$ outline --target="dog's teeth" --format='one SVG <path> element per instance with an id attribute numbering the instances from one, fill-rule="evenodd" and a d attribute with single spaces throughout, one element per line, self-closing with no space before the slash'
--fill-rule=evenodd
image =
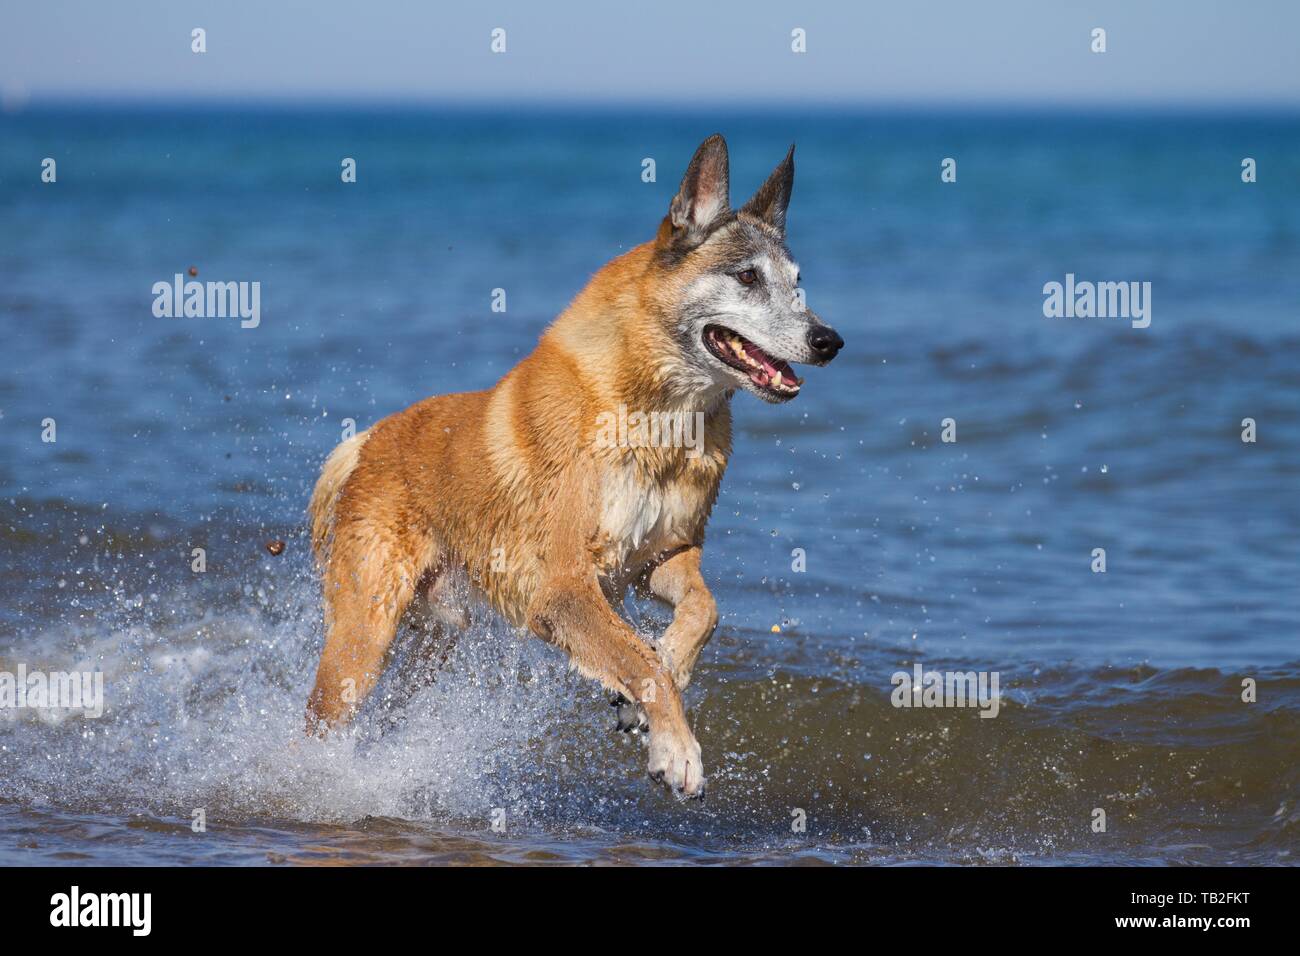
<path id="1" fill-rule="evenodd" d="M 773 385 L 779 387 L 783 385 L 783 379 L 782 374 L 779 370 L 773 377 L 771 381 Z"/>

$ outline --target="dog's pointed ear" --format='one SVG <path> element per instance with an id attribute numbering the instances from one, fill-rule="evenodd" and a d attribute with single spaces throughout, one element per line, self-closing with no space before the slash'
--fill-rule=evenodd
<path id="1" fill-rule="evenodd" d="M 673 239 L 685 239 L 692 242 L 701 240 L 714 222 L 730 210 L 729 195 L 729 161 L 726 143 L 721 135 L 714 133 L 699 146 L 687 169 L 678 192 L 671 202 L 668 217 Z"/>
<path id="2" fill-rule="evenodd" d="M 767 180 L 741 210 L 771 225 L 783 235 L 785 231 L 786 214 L 792 191 L 794 172 L 794 145 L 792 144 L 784 159 L 777 166 Z"/>

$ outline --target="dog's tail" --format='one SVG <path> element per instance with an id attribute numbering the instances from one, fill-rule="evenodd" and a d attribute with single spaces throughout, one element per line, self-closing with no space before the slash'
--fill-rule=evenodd
<path id="1" fill-rule="evenodd" d="M 318 564 L 324 565 L 328 556 L 328 548 L 334 525 L 335 511 L 338 496 L 358 462 L 360 451 L 368 435 L 368 431 L 362 431 L 339 444 L 326 459 L 310 500 L 309 507 L 312 545 Z"/>

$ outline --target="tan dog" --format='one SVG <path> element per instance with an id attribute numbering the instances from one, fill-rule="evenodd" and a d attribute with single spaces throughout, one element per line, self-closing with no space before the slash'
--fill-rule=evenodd
<path id="1" fill-rule="evenodd" d="M 465 598 L 485 600 L 509 621 L 566 650 L 578 671 L 621 696 L 624 727 L 642 718 L 649 724 L 649 774 L 688 795 L 702 794 L 705 779 L 699 746 L 686 720 L 681 693 L 719 617 L 700 570 L 704 531 L 730 452 L 730 398 L 740 388 L 776 403 L 797 396 L 800 384 L 788 362 L 826 364 L 844 343 L 804 305 L 796 268 L 784 243 L 785 216 L 793 180 L 793 148 L 754 197 L 737 212 L 729 206 L 727 149 L 715 135 L 699 146 L 655 239 L 606 264 L 542 336 L 536 349 L 488 391 L 429 397 L 341 444 L 328 458 L 310 503 L 313 544 L 323 572 L 327 639 L 307 709 L 309 731 L 319 733 L 349 720 L 380 676 L 398 625 L 417 595 L 427 602 L 438 628 L 463 627 Z M 614 609 L 633 583 L 672 605 L 676 614 L 656 648 L 643 641 Z"/>

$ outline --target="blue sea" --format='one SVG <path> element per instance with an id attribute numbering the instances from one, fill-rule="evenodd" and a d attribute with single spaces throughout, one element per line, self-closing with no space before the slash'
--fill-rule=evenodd
<path id="1" fill-rule="evenodd" d="M 0 864 L 673 863 L 1294 864 L 1300 843 L 1300 117 L 1293 115 L 655 111 L 97 105 L 36 107 L 0 117 L 0 670 L 102 671 L 105 714 L 0 708 Z M 322 641 L 319 594 L 304 535 L 304 504 L 321 463 L 351 420 L 359 429 L 430 394 L 491 387 L 605 261 L 652 236 L 696 144 L 715 131 L 729 139 L 733 203 L 739 206 L 795 141 L 797 171 L 788 232 L 810 303 L 848 342 L 842 355 L 782 407 L 736 397 L 736 449 L 708 531 L 704 568 L 723 615 L 686 698 L 710 780 L 705 801 L 682 804 L 646 779 L 644 739 L 617 733 L 604 693 L 568 670 L 561 653 L 489 619 L 477 621 L 431 688 L 403 681 L 404 647 L 352 735 L 323 742 L 302 739 L 302 713 Z M 260 282 L 260 322 L 155 316 L 153 286 L 194 269 L 198 281 Z M 994 720 L 971 708 L 895 708 L 893 674 L 923 670 L 997 673 L 1003 700 Z M 1045 284 L 1072 281 L 1150 283 L 1145 329 L 1124 318 L 1045 317 Z M 667 625 L 665 610 L 630 600 L 625 613 L 647 634 Z M 356 183 L 341 182 L 343 159 L 356 160 Z M 1255 159 L 1257 182 L 1242 182 L 1242 159 Z"/>

